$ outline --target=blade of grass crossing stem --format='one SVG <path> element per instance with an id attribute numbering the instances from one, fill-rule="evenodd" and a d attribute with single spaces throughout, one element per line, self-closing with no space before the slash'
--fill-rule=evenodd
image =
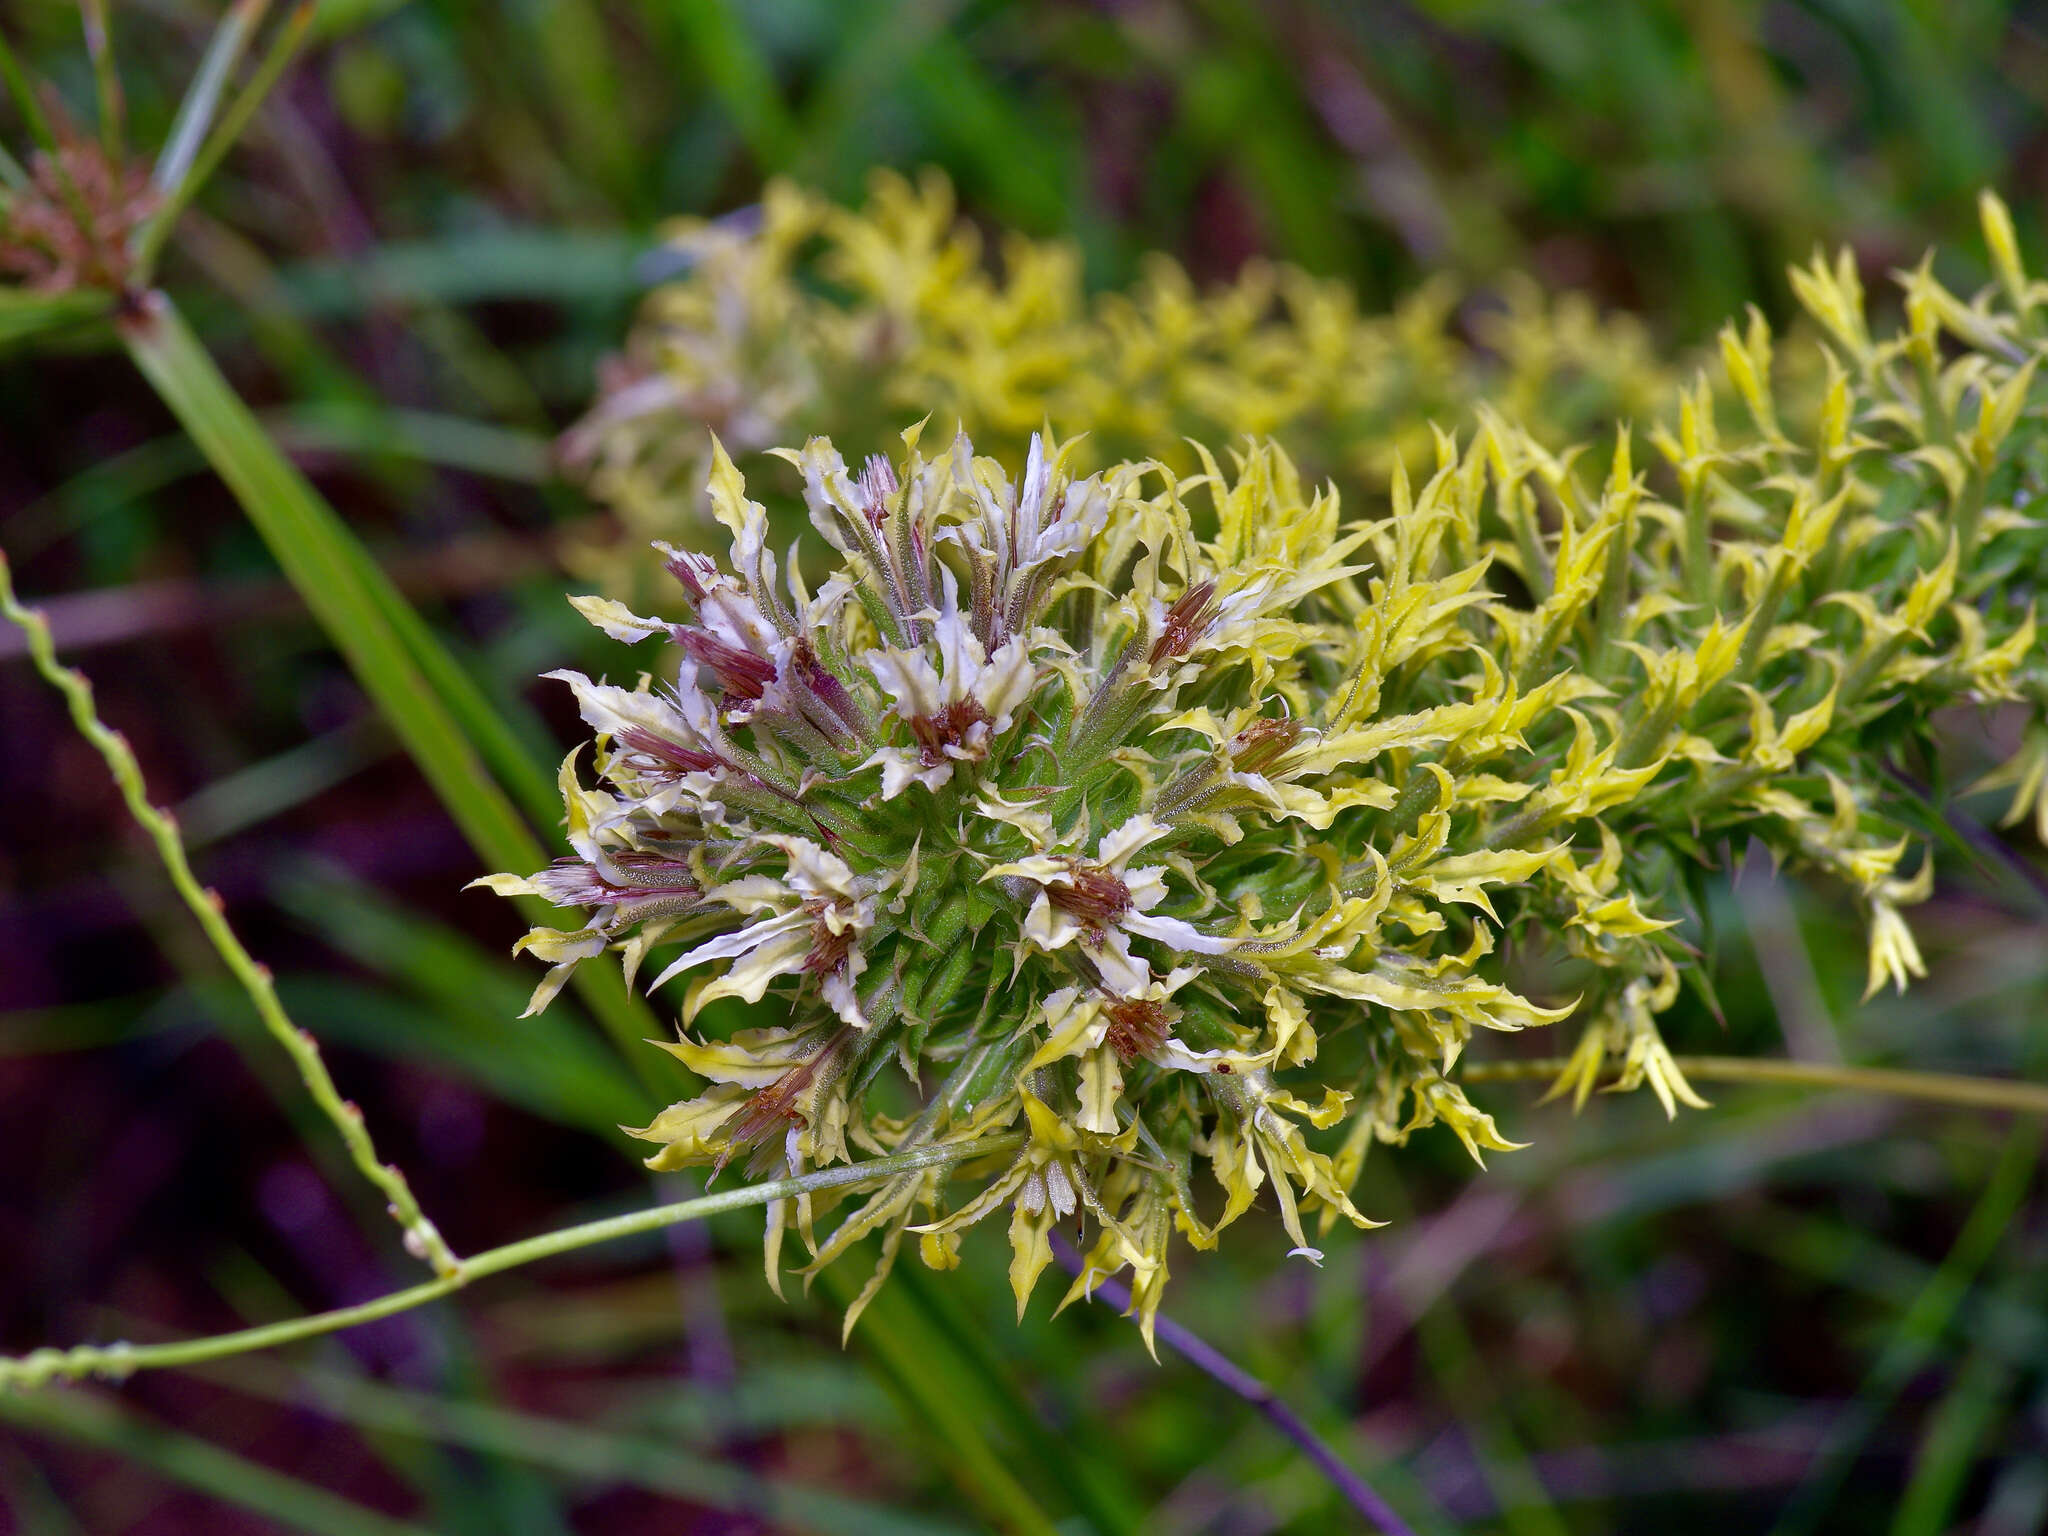
<path id="1" fill-rule="evenodd" d="M 121 334 L 134 361 L 242 504 L 284 570 L 480 857 L 496 870 L 531 871 L 548 859 L 460 721 L 480 722 L 490 710 L 482 695 L 445 654 L 334 512 L 270 440 L 166 297 L 145 294 L 122 319 Z M 663 1033 L 650 1010 L 629 994 L 615 972 L 585 966 L 576 973 L 577 990 L 650 1090 L 665 1091 L 667 1083 L 640 1042 Z M 491 735 L 502 763 L 529 761 L 502 745 L 513 739 L 501 723 Z M 529 920 L 546 921 L 551 908 L 528 897 L 520 905 Z M 462 706 L 453 709 L 436 680 L 456 687 Z M 435 654 L 431 677 L 420 661 L 422 652 Z"/>
<path id="2" fill-rule="evenodd" d="M 976 1414 L 965 1406 L 979 1395 L 971 1373 L 934 1324 L 893 1284 L 880 1288 L 862 1315 L 853 1335 L 872 1359 L 915 1423 L 922 1425 L 948 1460 L 955 1483 L 995 1529 L 1016 1536 L 1058 1536 L 1058 1528 L 985 1437 Z M 861 1286 L 859 1279 L 834 1267 L 820 1276 L 828 1293 L 841 1309 L 852 1301 Z"/>
<path id="3" fill-rule="evenodd" d="M 113 1453 L 213 1497 L 312 1536 L 431 1536 L 422 1527 L 369 1510 L 325 1489 L 267 1468 L 219 1447 L 146 1418 L 105 1397 L 72 1390 L 54 1390 L 38 1394 L 0 1393 L 0 1420 L 39 1436 L 70 1441 Z"/>
<path id="4" fill-rule="evenodd" d="M 470 841 L 485 858 L 537 867 L 542 851 L 394 630 L 363 579 L 363 556 L 336 537 L 334 514 L 278 451 L 164 296 L 151 294 L 139 301 L 139 313 L 124 319 L 121 334 L 138 366 L 239 500 L 287 574 L 391 723 Z"/>

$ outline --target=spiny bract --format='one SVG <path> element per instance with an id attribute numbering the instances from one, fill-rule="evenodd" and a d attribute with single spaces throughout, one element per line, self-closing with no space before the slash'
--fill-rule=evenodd
<path id="1" fill-rule="evenodd" d="M 1079 1213 L 1096 1228 L 1079 1287 L 1127 1265 L 1148 1332 L 1175 1228 L 1205 1247 L 1268 1186 L 1295 1249 L 1315 1257 L 1304 1216 L 1366 1224 L 1348 1194 L 1369 1145 L 1442 1121 L 1473 1151 L 1512 1146 L 1453 1080 L 1473 1031 L 1586 1021 L 1559 1089 L 1582 1099 L 1602 1074 L 1697 1104 L 1656 1024 L 1696 965 L 1698 870 L 1750 840 L 1847 888 L 1867 919 L 1872 989 L 1923 968 L 1901 910 L 1931 888 L 1931 857 L 1904 873 L 1925 806 L 1895 763 L 1930 745 L 1935 713 L 1956 702 L 2025 702 L 2038 723 L 2006 769 L 2015 818 L 2042 799 L 2047 665 L 2034 616 L 2048 533 L 2029 513 L 2048 455 L 2033 386 L 2045 292 L 2022 275 L 1999 205 L 1985 204 L 2001 285 L 1966 305 L 1920 270 L 1907 277 L 1907 328 L 1874 342 L 1852 264 L 1816 262 L 1794 284 L 1828 334 L 1818 406 L 1790 428 L 1772 389 L 1772 339 L 1759 318 L 1722 338 L 1727 390 L 1748 420 L 1721 425 L 1704 380 L 1656 433 L 1669 499 L 1635 468 L 1626 432 L 1595 483 L 1494 414 L 1465 447 L 1439 434 L 1436 471 L 1417 491 L 1397 467 L 1382 516 L 1352 523 L 1270 443 L 1182 474 L 1148 461 L 1074 475 L 1068 450 L 1034 438 L 1018 477 L 966 443 L 849 468 L 826 440 L 787 454 L 838 567 L 813 591 L 769 552 L 767 517 L 720 448 L 712 456 L 710 504 L 732 537 L 730 563 L 663 547 L 689 618 L 675 623 L 587 597 L 582 612 L 620 640 L 669 639 L 684 658 L 672 682 L 624 688 L 564 672 L 596 737 L 597 788 L 563 765 L 573 860 L 492 886 L 590 909 L 588 925 L 521 941 L 553 966 L 533 1004 L 542 1007 L 574 965 L 619 946 L 630 974 L 667 945 L 654 985 L 687 977 L 677 1055 L 713 1085 L 645 1127 L 658 1169 L 744 1158 L 758 1174 L 1021 1130 L 1021 1152 L 897 1176 L 826 1229 L 827 1195 L 770 1207 L 768 1273 L 792 1224 L 818 1267 L 879 1233 L 882 1281 L 907 1231 L 945 1268 L 968 1225 L 1008 1207 L 1019 1308 L 1049 1260 L 1053 1223 Z M 687 1033 L 708 1003 L 784 997 L 788 1022 L 715 1037 Z"/>

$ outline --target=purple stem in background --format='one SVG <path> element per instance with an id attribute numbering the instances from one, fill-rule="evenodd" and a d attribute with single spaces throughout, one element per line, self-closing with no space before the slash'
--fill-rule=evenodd
<path id="1" fill-rule="evenodd" d="M 1264 1383 L 1182 1325 L 1161 1313 L 1155 1320 L 1155 1336 L 1205 1374 L 1254 1407 L 1285 1436 L 1293 1441 L 1353 1507 L 1386 1536 L 1416 1536 L 1413 1530 L 1387 1502 Z M 1127 1285 L 1106 1277 L 1092 1283 L 1090 1298 L 1125 1313 L 1130 1310 L 1131 1298 Z M 1053 1253 L 1063 1268 L 1075 1276 L 1081 1275 L 1084 1260 L 1060 1232 L 1050 1233 Z"/>

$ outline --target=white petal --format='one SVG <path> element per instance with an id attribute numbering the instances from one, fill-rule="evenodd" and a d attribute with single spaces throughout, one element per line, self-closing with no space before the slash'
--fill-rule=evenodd
<path id="1" fill-rule="evenodd" d="M 1014 637 L 998 649 L 982 670 L 975 687 L 975 696 L 992 720 L 992 728 L 996 733 L 1008 729 L 1015 711 L 1029 696 L 1036 679 L 1036 671 L 1030 659 L 1029 649 L 1022 637 Z"/>
<path id="2" fill-rule="evenodd" d="M 573 596 L 568 599 L 578 613 L 613 639 L 632 644 L 653 636 L 669 632 L 670 627 L 666 622 L 639 617 L 618 602 L 598 596 Z"/>
<path id="3" fill-rule="evenodd" d="M 951 779 L 953 768 L 951 760 L 927 767 L 923 762 L 921 752 L 895 747 L 881 747 L 863 763 L 862 767 L 879 766 L 882 770 L 882 798 L 885 802 L 896 798 L 913 782 L 924 784 L 928 790 L 936 791 Z"/>
<path id="4" fill-rule="evenodd" d="M 1091 942 L 1087 946 L 1101 973 L 1105 986 L 1121 997 L 1143 996 L 1150 988 L 1153 978 L 1148 965 L 1130 955 L 1128 941 L 1121 930 L 1112 930 L 1102 936 L 1099 942 Z"/>
<path id="5" fill-rule="evenodd" d="M 1041 889 L 1028 912 L 1023 927 L 1024 937 L 1040 949 L 1049 951 L 1062 947 L 1073 940 L 1081 931 L 1081 925 L 1070 916 L 1053 908 L 1045 892 Z"/>
<path id="6" fill-rule="evenodd" d="M 727 975 L 709 984 L 694 999 L 696 1008 L 724 996 L 737 996 L 750 1003 L 759 1003 L 771 983 L 782 976 L 800 974 L 811 947 L 811 936 L 805 932 L 781 934 L 737 960 Z"/>
<path id="7" fill-rule="evenodd" d="M 1150 939 L 1182 952 L 1217 955 L 1231 952 L 1236 946 L 1235 940 L 1205 934 L 1180 919 L 1156 917 L 1143 913 L 1129 913 L 1121 921 L 1121 926 L 1130 932 Z"/>
<path id="8" fill-rule="evenodd" d="M 860 658 L 881 687 L 891 695 L 898 718 L 932 718 L 942 711 L 945 701 L 940 677 L 923 650 L 878 649 L 866 653 Z"/>
<path id="9" fill-rule="evenodd" d="M 709 961 L 745 956 L 799 929 L 809 929 L 810 917 L 800 909 L 742 927 L 698 945 L 670 963 L 648 987 L 651 992 L 682 972 Z M 803 947 L 809 948 L 806 936 Z"/>
<path id="10" fill-rule="evenodd" d="M 1120 872 L 1124 863 L 1138 851 L 1170 833 L 1171 827 L 1161 824 L 1147 814 L 1139 813 L 1114 830 L 1104 835 L 1098 847 L 1097 861 Z"/>

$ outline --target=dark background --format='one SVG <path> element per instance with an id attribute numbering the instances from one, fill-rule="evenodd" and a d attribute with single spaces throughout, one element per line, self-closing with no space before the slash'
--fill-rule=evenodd
<path id="1" fill-rule="evenodd" d="M 1966 289 L 1983 270 L 1973 200 L 1995 185 L 2038 254 L 2048 180 L 2048 15 L 1987 0 L 1358 5 L 1181 0 L 1034 4 L 525 0 L 504 4 L 328 4 L 317 37 L 181 231 L 165 280 L 264 420 L 480 676 L 566 742 L 574 724 L 532 675 L 591 655 L 551 550 L 591 509 L 548 466 L 633 313 L 636 261 L 661 216 L 742 207 L 774 173 L 856 200 L 869 166 L 943 166 L 976 221 L 1078 240 L 1092 283 L 1117 285 L 1157 246 L 1212 281 L 1265 254 L 1353 280 L 1370 308 L 1441 272 L 1478 297 L 1512 270 L 1641 315 L 1675 361 L 1749 301 L 1786 320 L 1785 266 L 1819 242 L 1851 246 L 1872 288 L 1934 243 Z M 1333 1241 L 1324 1271 L 1281 1262 L 1277 1229 L 1177 1260 L 1167 1308 L 1269 1380 L 1419 1523 L 1514 1535 L 1765 1530 L 1831 1442 L 1851 1471 L 1805 1529 L 2023 1536 L 2048 1512 L 2048 1233 L 2037 1193 L 1978 1257 L 1966 1224 L 1996 1161 L 2040 1146 L 1996 1115 L 1733 1088 L 1669 1126 L 1644 1095 L 1570 1112 L 1503 1087 L 1486 1100 L 1532 1148 L 1476 1172 L 1445 1135 L 1371 1160 L 1358 1203 L 1391 1227 Z M 1331 1492 L 1253 1412 L 1098 1308 L 1011 1324 L 1000 1236 L 981 1233 L 957 1276 L 900 1275 L 843 1352 L 834 1293 L 769 1295 L 749 1214 L 491 1280 L 459 1300 L 289 1355 L 128 1384 L 113 1449 L 54 1419 L 0 1430 L 0 1531 L 148 1533 L 417 1528 L 446 1533 L 851 1530 L 858 1511 L 749 1515 L 762 1479 L 862 1501 L 875 1528 L 980 1530 L 944 1423 L 909 1406 L 904 1367 L 989 1440 L 1051 1516 L 1168 1533 L 1344 1530 Z M 227 496 L 118 352 L 0 353 L 0 544 L 185 827 L 198 865 L 457 1248 L 485 1247 L 650 1198 L 631 1143 L 600 1128 L 656 1107 L 572 1012 L 515 1023 L 533 972 L 504 957 L 519 926 L 501 901 L 460 889 L 480 868 Z M 363 1299 L 415 1273 L 317 1125 L 50 692 L 0 635 L 0 1347 L 213 1330 Z M 1962 866 L 1915 919 L 1936 974 L 1908 997 L 1859 1006 L 1863 942 L 1852 915 L 1755 872 L 1721 891 L 1723 1033 L 1674 1042 L 1683 1050 L 1776 1050 L 1782 1032 L 1856 1061 L 2011 1071 L 2048 998 L 2041 905 Z M 156 0 L 116 7 L 117 46 L 138 139 L 159 135 L 217 16 L 211 7 Z M 85 119 L 92 87 L 71 7 L 18 0 L 0 26 Z"/>

